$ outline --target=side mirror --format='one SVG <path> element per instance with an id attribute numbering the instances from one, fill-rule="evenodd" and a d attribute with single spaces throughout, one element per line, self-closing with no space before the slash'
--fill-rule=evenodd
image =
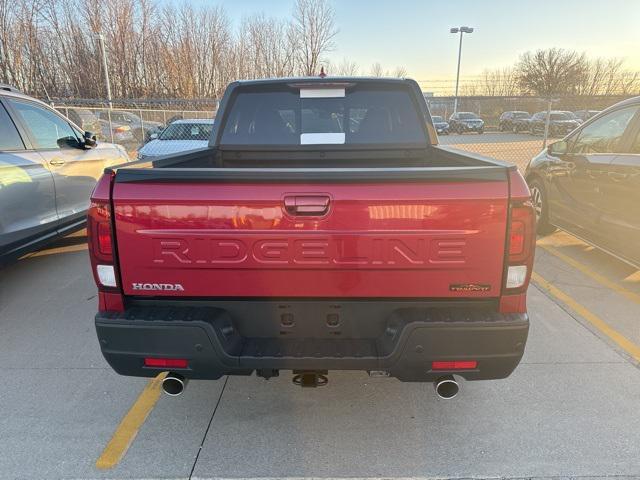
<path id="1" fill-rule="evenodd" d="M 96 135 L 91 132 L 85 131 L 84 134 L 84 144 L 85 148 L 92 148 L 96 146 L 97 144 L 97 139 Z"/>
<path id="2" fill-rule="evenodd" d="M 74 135 L 74 137 L 68 136 L 70 137 L 62 137 L 58 139 L 57 140 L 56 144 L 57 142 L 58 147 L 62 149 L 69 148 L 83 148 L 83 144 L 80 142 L 78 140 Z"/>
<path id="3" fill-rule="evenodd" d="M 565 140 L 561 140 L 551 144 L 547 147 L 547 151 L 549 155 L 556 156 L 565 155 L 568 151 L 568 144 Z"/>

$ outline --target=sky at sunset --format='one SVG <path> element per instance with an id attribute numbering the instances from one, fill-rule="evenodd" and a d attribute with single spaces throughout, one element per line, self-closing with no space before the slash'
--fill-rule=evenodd
<path id="1" fill-rule="evenodd" d="M 522 52 L 541 48 L 558 47 L 586 52 L 590 57 L 620 57 L 625 59 L 627 68 L 640 71 L 640 0 L 519 0 L 461 0 L 436 2 L 425 0 L 329 0 L 335 11 L 339 33 L 335 40 L 336 48 L 329 57 L 338 64 L 345 57 L 356 62 L 364 74 L 369 72 L 371 64 L 378 62 L 392 71 L 396 66 L 404 66 L 410 76 L 420 81 L 427 80 L 435 86 L 454 77 L 457 57 L 458 37 L 448 32 L 450 27 L 464 25 L 474 27 L 475 31 L 464 40 L 461 76 L 470 80 L 484 69 L 508 66 L 514 63 Z M 288 17 L 294 0 L 225 0 L 219 2 L 234 23 L 244 16 L 262 12 L 270 16 Z"/>

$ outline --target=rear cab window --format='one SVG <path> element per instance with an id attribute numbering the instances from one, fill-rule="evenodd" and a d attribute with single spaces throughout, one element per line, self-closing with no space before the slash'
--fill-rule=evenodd
<path id="1" fill-rule="evenodd" d="M 285 84 L 266 90 L 262 88 L 240 87 L 228 106 L 220 142 L 221 146 L 262 145 L 290 145 L 345 144 L 350 145 L 377 144 L 426 145 L 425 124 L 421 120 L 409 89 L 399 86 L 387 88 L 370 85 L 357 85 L 340 88 L 319 87 L 312 84 L 300 88 Z"/>

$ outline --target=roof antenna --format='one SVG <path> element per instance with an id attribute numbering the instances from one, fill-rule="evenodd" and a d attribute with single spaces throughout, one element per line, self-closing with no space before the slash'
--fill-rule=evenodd
<path id="1" fill-rule="evenodd" d="M 321 66 L 321 70 L 319 76 L 320 78 L 324 78 L 328 75 L 325 73 L 324 66 Z"/>

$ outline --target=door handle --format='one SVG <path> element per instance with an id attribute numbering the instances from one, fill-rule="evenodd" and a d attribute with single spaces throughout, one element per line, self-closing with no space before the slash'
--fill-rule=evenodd
<path id="1" fill-rule="evenodd" d="M 627 178 L 628 176 L 627 174 L 623 173 L 610 171 L 608 174 L 609 178 L 614 181 L 617 182 L 621 181 Z"/>
<path id="2" fill-rule="evenodd" d="M 287 213 L 294 216 L 321 216 L 327 213 L 329 208 L 330 200 L 330 196 L 321 194 L 319 195 L 292 195 L 284 197 L 284 206 Z"/>
<path id="3" fill-rule="evenodd" d="M 53 159 L 48 163 L 53 166 L 60 166 L 65 164 L 65 161 L 61 159 Z"/>

